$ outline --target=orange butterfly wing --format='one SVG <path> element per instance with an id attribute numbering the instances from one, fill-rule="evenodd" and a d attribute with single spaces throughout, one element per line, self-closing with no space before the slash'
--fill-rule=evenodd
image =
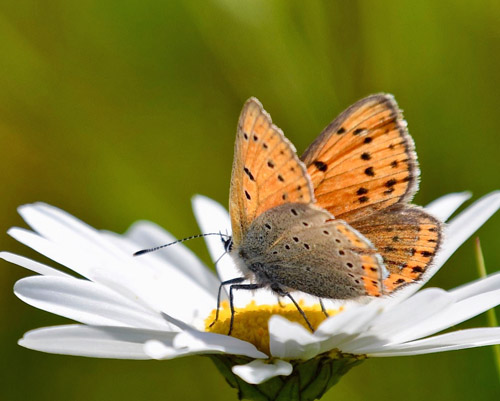
<path id="1" fill-rule="evenodd" d="M 406 284 L 419 280 L 432 262 L 441 242 L 441 229 L 442 223 L 419 207 L 409 205 L 397 204 L 365 218 L 351 222 L 351 225 L 370 239 L 377 249 L 378 253 L 382 255 L 383 261 L 390 274 L 384 281 L 384 287 L 387 292 L 391 292 Z"/>
<path id="2" fill-rule="evenodd" d="M 417 190 L 419 170 L 413 141 L 406 129 L 406 123 L 392 95 L 379 94 L 362 99 L 349 108 L 333 121 L 311 145 L 302 156 L 312 180 L 317 204 L 331 212 L 337 218 L 343 219 L 372 241 L 391 274 L 384 281 L 385 291 L 391 292 L 406 284 L 420 279 L 432 261 L 441 241 L 441 223 L 421 209 L 407 205 Z"/>
<path id="3" fill-rule="evenodd" d="M 317 204 L 331 212 L 335 217 L 344 219 L 348 222 L 367 215 L 396 203 L 411 200 L 417 188 L 419 173 L 413 141 L 406 130 L 406 124 L 396 103 L 391 95 L 380 94 L 370 96 L 359 101 L 345 111 L 327 127 L 315 141 L 311 144 L 302 157 L 312 181 Z"/>
<path id="4" fill-rule="evenodd" d="M 253 220 L 265 211 L 273 207 L 289 202 L 308 203 L 314 202 L 312 186 L 305 167 L 296 154 L 294 147 L 284 136 L 281 130 L 273 124 L 271 118 L 256 98 L 250 98 L 244 106 L 240 116 L 237 131 L 231 180 L 229 209 L 233 232 L 233 243 L 238 246 Z"/>

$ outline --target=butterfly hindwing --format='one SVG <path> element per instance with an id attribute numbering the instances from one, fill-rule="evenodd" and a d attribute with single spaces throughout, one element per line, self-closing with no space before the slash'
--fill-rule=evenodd
<path id="1" fill-rule="evenodd" d="M 413 141 L 406 129 L 406 123 L 392 95 L 381 94 L 370 96 L 355 103 L 330 124 L 305 152 L 302 157 L 312 181 L 317 204 L 331 212 L 334 216 L 350 222 L 368 215 L 396 203 L 410 201 L 417 189 L 419 172 Z"/>
<path id="2" fill-rule="evenodd" d="M 380 258 L 370 241 L 343 221 L 335 219 L 325 210 L 311 204 L 287 203 L 264 212 L 252 223 L 241 245 L 241 256 L 254 272 L 266 271 L 259 280 L 270 282 L 292 290 L 297 290 L 321 297 L 340 299 L 346 299 L 369 295 L 378 296 L 384 292 L 382 283 L 386 273 Z"/>
<path id="3" fill-rule="evenodd" d="M 311 203 L 314 199 L 311 183 L 304 165 L 296 155 L 294 147 L 284 136 L 281 130 L 273 124 L 269 115 L 257 99 L 251 98 L 246 103 L 241 113 L 238 125 L 231 181 L 230 198 L 229 206 L 233 231 L 233 242 L 238 245 L 253 220 L 266 210 L 282 204 L 290 202 Z"/>
<path id="4" fill-rule="evenodd" d="M 384 281 L 384 286 L 387 291 L 391 292 L 404 285 L 421 279 L 430 265 L 441 244 L 441 229 L 442 223 L 419 207 L 398 204 L 352 223 L 353 226 L 371 240 L 382 257 L 386 267 L 389 271 L 389 275 Z"/>

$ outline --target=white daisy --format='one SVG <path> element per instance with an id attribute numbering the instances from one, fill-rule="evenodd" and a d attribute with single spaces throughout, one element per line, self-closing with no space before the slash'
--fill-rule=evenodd
<path id="1" fill-rule="evenodd" d="M 328 301 L 327 306 L 332 316 L 325 319 L 316 301 L 300 293 L 296 294 L 316 331 L 312 333 L 304 327 L 304 321 L 291 305 L 278 303 L 276 296 L 266 290 L 236 292 L 235 298 L 237 312 L 232 336 L 227 336 L 228 318 L 227 307 L 223 308 L 218 322 L 211 328 L 220 281 L 240 276 L 229 255 L 224 256 L 217 265 L 218 278 L 181 243 L 158 252 L 138 257 L 131 256 L 135 251 L 175 240 L 171 235 L 150 222 L 137 222 L 123 235 L 96 230 L 59 209 L 40 203 L 20 207 L 19 212 L 32 229 L 11 228 L 9 234 L 22 243 L 71 270 L 70 274 L 12 253 L 2 252 L 0 257 L 40 274 L 19 280 L 14 287 L 15 294 L 29 305 L 75 320 L 78 324 L 42 328 L 27 332 L 18 344 L 31 349 L 52 353 L 110 358 L 137 359 L 168 359 L 195 354 L 209 354 L 233 387 L 238 387 L 242 395 L 256 399 L 264 392 L 273 396 L 279 392 L 308 394 L 317 398 L 344 373 L 366 357 L 413 355 L 482 346 L 500 343 L 500 328 L 481 328 L 462 330 L 431 336 L 500 304 L 500 272 L 449 291 L 437 288 L 420 289 L 466 239 L 500 208 L 500 192 L 494 192 L 477 201 L 449 222 L 445 229 L 445 241 L 432 267 L 421 282 L 408 286 L 389 298 L 376 299 L 369 303 Z M 195 213 L 203 232 L 230 232 L 229 216 L 223 207 L 208 198 L 197 196 L 193 200 Z M 470 196 L 467 192 L 446 195 L 427 206 L 427 211 L 444 221 Z M 209 250 L 215 261 L 225 252 L 220 237 L 206 237 Z M 258 393 L 252 393 L 259 384 Z"/>

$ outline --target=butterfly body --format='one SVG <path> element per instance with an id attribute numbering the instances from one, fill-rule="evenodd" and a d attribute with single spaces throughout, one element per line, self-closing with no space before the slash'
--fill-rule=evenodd
<path id="1" fill-rule="evenodd" d="M 391 95 L 379 94 L 362 99 L 346 110 L 325 129 L 299 159 L 295 150 L 256 98 L 249 99 L 242 110 L 238 125 L 231 181 L 229 208 L 233 232 L 230 253 L 243 276 L 221 284 L 231 284 L 230 302 L 233 313 L 233 289 L 248 289 L 269 288 L 279 295 L 289 297 L 308 320 L 290 295 L 290 291 L 301 291 L 320 298 L 343 299 L 385 295 L 420 279 L 430 264 L 440 244 L 441 223 L 420 208 L 408 204 L 417 189 L 419 173 L 413 140 L 409 135 L 402 114 Z M 247 280 L 252 284 L 241 284 Z"/>

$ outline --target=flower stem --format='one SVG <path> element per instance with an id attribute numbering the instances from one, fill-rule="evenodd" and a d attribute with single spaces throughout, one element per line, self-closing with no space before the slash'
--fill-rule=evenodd
<path id="1" fill-rule="evenodd" d="M 487 275 L 484 258 L 484 257 L 478 236 L 475 243 L 476 257 L 477 266 L 480 277 L 486 277 Z M 489 326 L 494 327 L 498 327 L 498 321 L 495 314 L 495 310 L 492 308 L 486 312 Z M 496 367 L 498 375 L 500 382 L 500 345 L 494 345 L 493 348 L 494 358 L 496 363 Z"/>

